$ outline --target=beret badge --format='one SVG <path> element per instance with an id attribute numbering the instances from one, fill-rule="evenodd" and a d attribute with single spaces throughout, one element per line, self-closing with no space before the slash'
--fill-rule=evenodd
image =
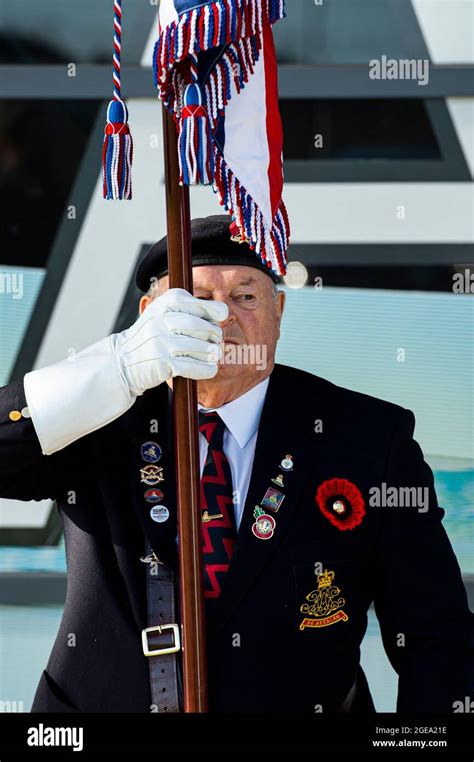
<path id="1" fill-rule="evenodd" d="M 347 479 L 339 478 L 334 478 L 323 482 L 318 487 L 315 498 L 317 504 L 322 513 L 330 522 L 334 526 L 343 531 L 353 529 L 361 523 L 365 515 L 365 503 L 362 495 L 358 487 Z"/>

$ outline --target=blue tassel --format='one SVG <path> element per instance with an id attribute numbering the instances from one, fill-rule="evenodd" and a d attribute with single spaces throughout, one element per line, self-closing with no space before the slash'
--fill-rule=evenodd
<path id="1" fill-rule="evenodd" d="M 184 103 L 180 125 L 180 132 L 178 140 L 178 150 L 180 166 L 180 185 L 190 185 L 202 184 L 206 185 L 212 183 L 214 176 L 214 161 L 209 120 L 202 92 L 198 83 L 193 83 L 186 87 L 184 95 Z"/>
<path id="2" fill-rule="evenodd" d="M 103 184 L 103 196 L 107 199 L 132 199 L 131 169 L 133 154 L 133 143 L 128 124 L 128 112 L 124 102 L 120 100 L 112 100 L 109 104 L 107 111 L 107 122 L 105 130 L 102 154 Z"/>

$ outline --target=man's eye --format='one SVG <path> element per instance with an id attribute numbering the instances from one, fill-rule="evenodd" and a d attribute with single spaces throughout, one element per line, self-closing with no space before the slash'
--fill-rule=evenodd
<path id="1" fill-rule="evenodd" d="M 253 294 L 242 294 L 237 298 L 242 299 L 248 301 L 249 301 L 255 298 Z"/>

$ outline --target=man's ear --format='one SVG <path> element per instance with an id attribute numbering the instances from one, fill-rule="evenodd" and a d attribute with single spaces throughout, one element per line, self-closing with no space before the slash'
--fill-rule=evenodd
<path id="1" fill-rule="evenodd" d="M 139 305 L 139 311 L 140 315 L 141 315 L 151 301 L 150 297 L 147 295 L 143 295 L 140 300 Z"/>
<path id="2" fill-rule="evenodd" d="M 283 291 L 279 291 L 277 295 L 277 302 L 278 320 L 280 324 L 280 322 L 283 315 L 285 305 L 286 301 L 286 293 Z"/>

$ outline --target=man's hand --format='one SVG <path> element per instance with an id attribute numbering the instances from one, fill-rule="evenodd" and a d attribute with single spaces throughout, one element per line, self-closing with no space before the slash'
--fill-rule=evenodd
<path id="1" fill-rule="evenodd" d="M 228 317 L 228 308 L 226 303 L 199 299 L 182 289 L 171 289 L 152 301 L 133 325 L 128 329 L 112 336 L 115 354 L 131 394 L 137 396 L 172 377 L 179 376 L 199 380 L 212 378 L 217 374 L 223 330 L 217 325 Z"/>
<path id="2" fill-rule="evenodd" d="M 224 302 L 197 299 L 183 289 L 171 289 L 151 302 L 133 325 L 121 333 L 111 335 L 77 353 L 73 357 L 27 373 L 24 378 L 25 393 L 33 424 L 44 454 L 49 455 L 82 437 L 106 425 L 126 412 L 144 392 L 177 375 L 198 380 L 211 378 L 217 373 L 222 331 L 218 323 L 227 319 L 228 309 Z"/>

